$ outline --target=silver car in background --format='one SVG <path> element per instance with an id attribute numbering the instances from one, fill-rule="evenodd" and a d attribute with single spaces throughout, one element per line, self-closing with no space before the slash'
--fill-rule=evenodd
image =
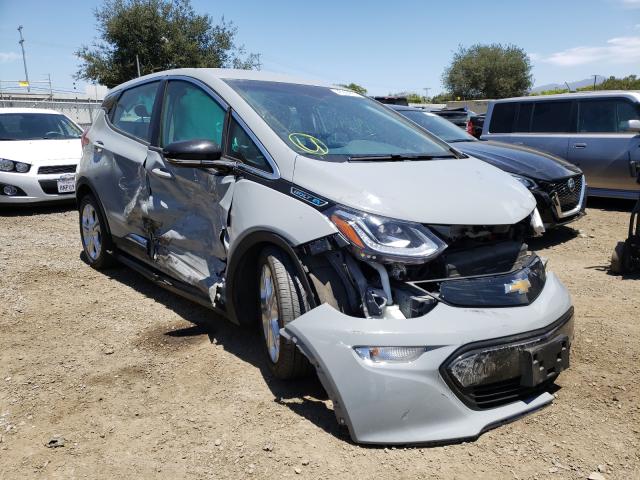
<path id="1" fill-rule="evenodd" d="M 493 140 L 531 147 L 551 153 L 565 159 L 581 168 L 586 178 L 589 196 L 636 199 L 639 187 L 635 180 L 640 169 L 640 91 L 601 91 L 595 92 L 513 98 L 493 102 L 489 105 L 481 139 Z"/>

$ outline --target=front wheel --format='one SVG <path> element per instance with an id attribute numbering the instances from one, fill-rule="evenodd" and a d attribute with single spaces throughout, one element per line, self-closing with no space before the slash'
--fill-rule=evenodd
<path id="1" fill-rule="evenodd" d="M 98 270 L 109 267 L 113 264 L 113 259 L 107 250 L 112 248 L 112 243 L 106 227 L 106 224 L 101 214 L 96 199 L 91 195 L 85 195 L 81 200 L 79 208 L 79 218 L 81 238 L 85 256 L 90 266 Z"/>
<path id="2" fill-rule="evenodd" d="M 275 376 L 282 379 L 288 379 L 306 376 L 313 370 L 308 361 L 295 345 L 280 335 L 280 329 L 304 313 L 309 308 L 305 292 L 299 277 L 289 257 L 282 251 L 274 247 L 267 247 L 260 254 L 258 265 L 259 296 L 262 338 L 263 347 L 267 357 L 267 361 L 270 369 Z"/>

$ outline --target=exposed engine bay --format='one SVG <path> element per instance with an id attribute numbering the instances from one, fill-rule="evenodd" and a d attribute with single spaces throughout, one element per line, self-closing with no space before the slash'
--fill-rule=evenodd
<path id="1" fill-rule="evenodd" d="M 319 299 L 334 297 L 338 304 L 333 306 L 350 315 L 377 318 L 414 318 L 427 314 L 440 301 L 454 306 L 484 307 L 515 306 L 531 303 L 544 286 L 545 270 L 542 260 L 529 250 L 524 240 L 533 233 L 531 217 L 513 225 L 482 226 L 474 225 L 425 225 L 442 245 L 435 256 L 422 263 L 415 261 L 395 261 L 391 258 L 371 258 L 355 248 L 353 239 L 347 240 L 342 233 L 308 243 L 300 248 L 301 259 L 309 272 Z M 331 295 L 322 295 L 327 288 L 331 288 Z M 327 269 L 332 269 L 334 274 L 326 274 Z M 318 270 L 325 274 L 317 275 Z"/>

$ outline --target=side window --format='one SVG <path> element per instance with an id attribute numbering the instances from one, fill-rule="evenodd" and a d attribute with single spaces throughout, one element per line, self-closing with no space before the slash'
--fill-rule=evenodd
<path id="1" fill-rule="evenodd" d="M 524 102 L 519 104 L 520 106 L 515 127 L 513 132 L 517 132 L 528 133 L 530 130 L 531 119 L 534 103 L 532 102 Z"/>
<path id="2" fill-rule="evenodd" d="M 554 102 L 540 102 L 536 103 L 534 108 L 531 127 L 531 132 L 544 133 L 566 133 L 570 132 L 571 118 L 571 101 L 556 101 Z"/>
<path id="3" fill-rule="evenodd" d="M 494 105 L 491 120 L 489 131 L 491 133 L 511 133 L 517 105 L 517 103 L 510 102 L 508 103 L 499 103 Z"/>
<path id="4" fill-rule="evenodd" d="M 622 132 L 626 131 L 628 121 L 633 119 L 640 120 L 640 104 L 629 102 L 631 101 L 620 100 L 616 100 L 617 110 L 617 121 L 618 131 Z"/>
<path id="5" fill-rule="evenodd" d="M 264 155 L 251 138 L 238 122 L 232 116 L 229 129 L 227 148 L 227 156 L 234 158 L 249 166 L 271 173 L 272 170 Z"/>
<path id="6" fill-rule="evenodd" d="M 617 131 L 616 112 L 616 105 L 617 101 L 613 99 L 603 99 L 601 100 L 584 100 L 579 102 L 578 132 L 583 133 L 614 133 Z"/>
<path id="7" fill-rule="evenodd" d="M 114 126 L 144 141 L 149 141 L 150 131 L 151 116 L 159 82 L 152 82 L 138 87 L 134 87 L 123 92 L 117 103 L 113 113 L 112 122 Z"/>
<path id="8" fill-rule="evenodd" d="M 199 87 L 189 82 L 176 80 L 178 81 L 169 81 L 163 102 L 161 133 L 161 146 L 165 146 L 174 142 L 192 140 L 209 140 L 221 146 L 224 125 L 225 111 L 214 99 Z"/>

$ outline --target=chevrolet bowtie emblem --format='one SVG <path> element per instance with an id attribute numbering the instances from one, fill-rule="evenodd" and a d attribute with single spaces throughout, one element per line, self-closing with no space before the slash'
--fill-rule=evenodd
<path id="1" fill-rule="evenodd" d="M 518 280 L 515 280 L 508 284 L 504 285 L 506 294 L 513 293 L 525 294 L 530 290 L 531 284 L 528 279 L 522 279 Z"/>

